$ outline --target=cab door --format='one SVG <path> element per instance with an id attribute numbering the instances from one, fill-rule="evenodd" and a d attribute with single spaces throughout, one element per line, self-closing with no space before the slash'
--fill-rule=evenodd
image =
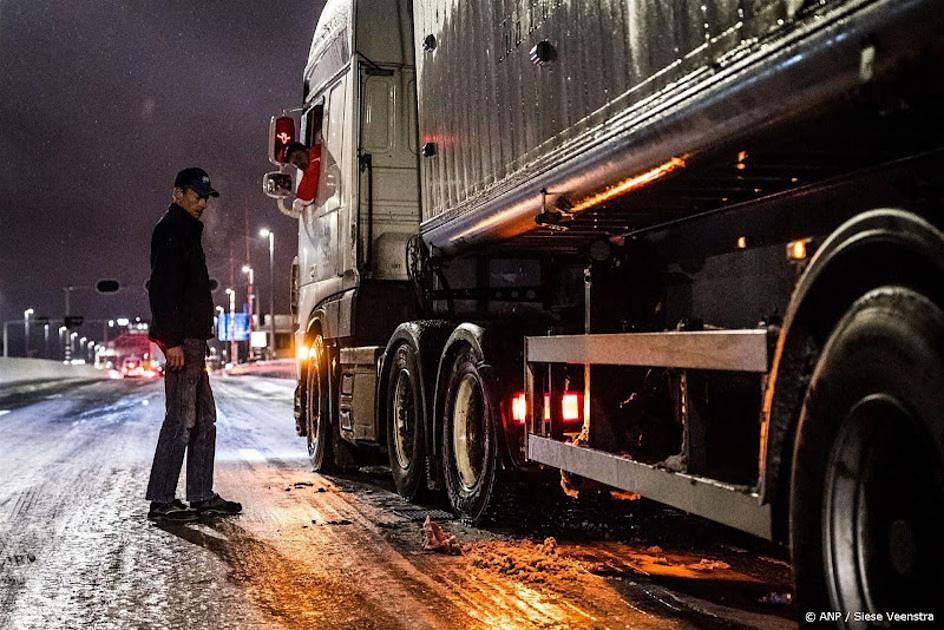
<path id="1" fill-rule="evenodd" d="M 366 275 L 375 279 L 390 280 L 405 280 L 406 274 L 404 255 L 406 239 L 417 231 L 419 222 L 419 206 L 415 110 L 415 90 L 412 67 L 386 67 L 362 64 L 360 75 L 359 176 L 358 216 L 360 223 L 358 243 L 359 262 Z"/>

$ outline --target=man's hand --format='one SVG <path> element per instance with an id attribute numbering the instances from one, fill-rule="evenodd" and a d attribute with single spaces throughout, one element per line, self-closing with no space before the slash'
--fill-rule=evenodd
<path id="1" fill-rule="evenodd" d="M 182 346 L 176 346 L 168 349 L 165 354 L 167 361 L 167 368 L 173 370 L 184 368 L 184 354 Z"/>

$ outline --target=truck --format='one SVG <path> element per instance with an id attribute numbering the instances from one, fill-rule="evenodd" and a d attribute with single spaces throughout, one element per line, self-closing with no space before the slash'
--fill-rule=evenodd
<path id="1" fill-rule="evenodd" d="M 939 532 L 944 518 L 944 85 L 944 4 L 934 0 L 511 0 L 467 3 L 442 0 L 328 0 L 319 18 L 302 79 L 301 99 L 270 121 L 269 158 L 279 168 L 263 177 L 263 189 L 298 225 L 298 253 L 291 275 L 298 375 L 294 419 L 315 471 L 327 472 L 386 454 L 397 491 L 409 499 L 441 491 L 458 517 L 481 523 L 503 505 L 504 492 L 555 470 L 571 492 L 594 483 L 640 495 L 789 547 L 800 610 L 939 610 L 944 558 Z M 297 173 L 282 161 L 289 141 L 320 146 L 319 189 L 312 202 L 292 198 Z"/>
<path id="2" fill-rule="evenodd" d="M 129 329 L 106 343 L 96 357 L 96 364 L 112 372 L 116 378 L 143 378 L 147 379 L 156 378 L 163 374 L 165 359 L 163 353 L 157 345 L 150 340 L 145 330 Z"/>

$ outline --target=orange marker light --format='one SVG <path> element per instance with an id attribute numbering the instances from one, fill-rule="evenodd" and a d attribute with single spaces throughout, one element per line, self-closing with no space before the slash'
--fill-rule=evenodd
<path id="1" fill-rule="evenodd" d="M 804 239 L 802 240 L 793 241 L 788 244 L 787 251 L 788 258 L 794 261 L 798 261 L 806 259 L 808 255 L 807 245 L 808 239 Z"/>

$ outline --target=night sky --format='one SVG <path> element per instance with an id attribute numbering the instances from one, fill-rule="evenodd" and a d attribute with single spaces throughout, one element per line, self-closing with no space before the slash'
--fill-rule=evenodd
<path id="1" fill-rule="evenodd" d="M 150 316 L 143 285 L 149 274 L 148 255 L 151 228 L 168 206 L 175 173 L 190 165 L 204 168 L 221 194 L 204 213 L 204 242 L 211 274 L 222 286 L 213 296 L 218 305 L 228 301 L 222 289 L 231 285 L 231 251 L 239 297 L 245 301 L 245 277 L 239 269 L 246 260 L 246 212 L 252 237 L 264 226 L 276 234 L 276 311 L 288 312 L 289 268 L 297 243 L 297 223 L 277 212 L 275 204 L 261 193 L 260 176 L 272 168 L 265 155 L 269 116 L 300 104 L 303 67 L 322 2 L 318 0 L 219 1 L 205 2 L 156 0 L 73 2 L 46 0 L 0 0 L 0 319 L 22 319 L 24 308 L 33 307 L 38 314 L 60 319 L 63 313 L 63 286 L 93 284 L 97 279 L 115 278 L 128 286 L 117 294 L 103 297 L 90 290 L 72 293 L 72 313 L 94 318 Z M 269 304 L 268 253 L 260 238 L 249 247 L 260 299 Z M 22 327 L 11 327 L 11 355 L 22 347 Z M 94 335 L 99 325 L 81 333 Z"/>

